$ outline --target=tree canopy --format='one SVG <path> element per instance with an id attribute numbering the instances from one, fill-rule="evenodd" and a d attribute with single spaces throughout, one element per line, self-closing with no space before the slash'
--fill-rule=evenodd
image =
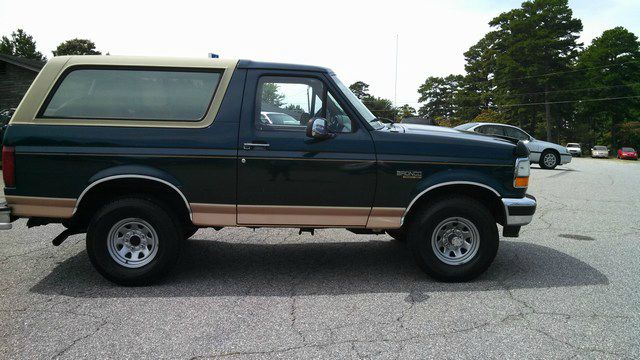
<path id="1" fill-rule="evenodd" d="M 57 46 L 56 50 L 52 51 L 54 56 L 73 55 L 101 55 L 101 52 L 96 50 L 95 42 L 87 39 L 80 39 L 76 38 L 74 39 L 68 40 L 61 43 Z"/>
<path id="2" fill-rule="evenodd" d="M 36 49 L 36 43 L 31 35 L 27 35 L 22 29 L 18 29 L 12 33 L 10 37 L 2 36 L 0 43 L 0 54 L 10 55 L 15 56 L 38 60 L 45 61 L 46 57 Z"/>

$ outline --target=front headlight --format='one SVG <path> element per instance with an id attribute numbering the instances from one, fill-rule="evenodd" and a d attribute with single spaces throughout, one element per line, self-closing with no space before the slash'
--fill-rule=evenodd
<path id="1" fill-rule="evenodd" d="M 520 158 L 516 159 L 514 175 L 514 183 L 513 181 L 514 188 L 527 188 L 529 180 L 530 172 L 530 162 L 529 158 Z"/>

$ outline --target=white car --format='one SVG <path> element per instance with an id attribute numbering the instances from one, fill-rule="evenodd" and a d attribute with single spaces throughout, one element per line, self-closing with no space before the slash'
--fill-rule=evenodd
<path id="1" fill-rule="evenodd" d="M 608 158 L 609 154 L 609 149 L 605 146 L 601 146 L 595 145 L 591 150 L 591 157 L 594 158 Z"/>
<path id="2" fill-rule="evenodd" d="M 515 138 L 524 142 L 530 151 L 530 162 L 537 163 L 544 169 L 553 169 L 557 166 L 566 164 L 571 162 L 572 157 L 567 148 L 554 143 L 538 140 L 534 138 L 518 127 L 504 124 L 492 123 L 479 123 L 469 123 L 457 126 L 455 129 L 467 131 L 471 131 L 488 135 L 493 135 L 503 137 Z"/>
<path id="3" fill-rule="evenodd" d="M 566 148 L 569 153 L 573 156 L 578 156 L 578 157 L 582 156 L 582 151 L 581 147 L 579 143 L 567 143 Z"/>
<path id="4" fill-rule="evenodd" d="M 301 122 L 290 115 L 278 112 L 261 112 L 260 121 L 264 124 L 272 125 L 291 126 L 301 126 Z"/>

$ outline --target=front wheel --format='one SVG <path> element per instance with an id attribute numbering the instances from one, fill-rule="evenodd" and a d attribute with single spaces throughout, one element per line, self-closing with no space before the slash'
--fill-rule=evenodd
<path id="1" fill-rule="evenodd" d="M 412 221 L 408 234 L 409 244 L 413 251 L 416 261 L 423 271 L 437 280 L 451 282 L 468 281 L 482 274 L 490 265 L 494 259 L 498 249 L 499 237 L 494 217 L 486 207 L 475 199 L 461 196 L 448 199 L 444 198 L 434 201 L 432 205 L 418 213 L 416 221 Z"/>
<path id="2" fill-rule="evenodd" d="M 540 166 L 541 168 L 546 169 L 554 169 L 560 162 L 559 156 L 555 153 L 554 152 L 549 150 L 545 150 L 541 155 Z"/>
<path id="3" fill-rule="evenodd" d="M 146 285 L 154 282 L 164 275 L 177 260 L 182 240 L 183 232 L 174 216 L 162 207 L 148 199 L 136 198 L 122 198 L 106 205 L 95 214 L 87 230 L 86 247 L 90 260 L 98 272 L 107 279 L 118 284 L 128 286 Z"/>

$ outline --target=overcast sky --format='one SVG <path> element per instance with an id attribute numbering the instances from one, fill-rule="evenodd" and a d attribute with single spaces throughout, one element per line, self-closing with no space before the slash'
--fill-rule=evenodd
<path id="1" fill-rule="evenodd" d="M 488 21 L 499 13 L 520 6 L 521 0 L 364 1 L 334 0 L 308 1 L 156 1 L 86 1 L 58 0 L 54 1 L 0 0 L 0 34 L 8 35 L 17 28 L 22 28 L 37 41 L 38 50 L 48 57 L 61 41 L 77 37 L 91 39 L 96 43 L 98 50 L 116 55 L 173 56 L 206 57 L 209 52 L 219 53 L 222 57 L 319 65 L 332 68 L 347 85 L 360 79 L 369 84 L 373 95 L 394 99 L 396 33 L 399 37 L 397 105 L 408 103 L 417 108 L 417 89 L 427 76 L 441 76 L 464 71 L 463 53 L 489 30 Z M 583 21 L 582 41 L 587 44 L 604 30 L 621 25 L 640 36 L 640 0 L 618 0 L 608 1 L 574 0 L 569 2 L 576 16 Z"/>

